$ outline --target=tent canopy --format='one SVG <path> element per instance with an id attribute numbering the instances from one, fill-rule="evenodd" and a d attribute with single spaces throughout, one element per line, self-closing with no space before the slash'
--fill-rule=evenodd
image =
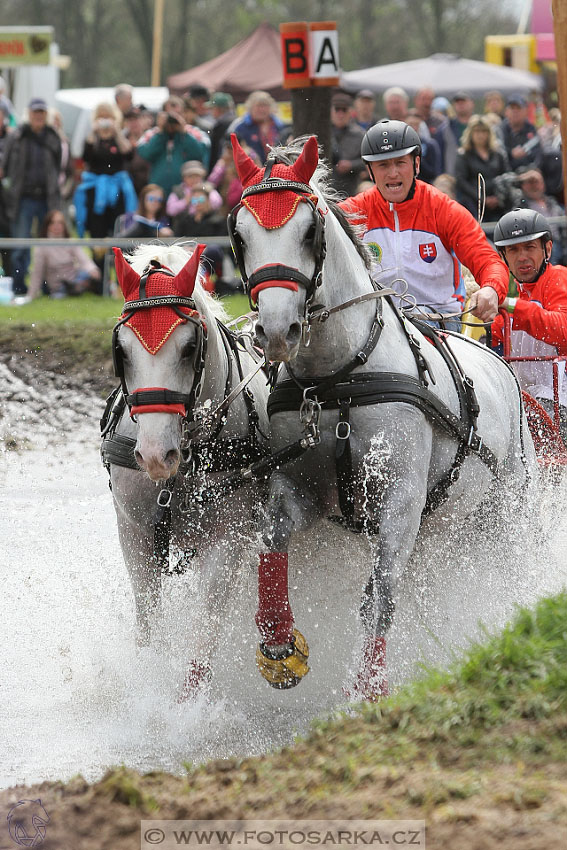
<path id="1" fill-rule="evenodd" d="M 265 21 L 257 27 L 248 37 L 217 57 L 191 69 L 168 77 L 167 84 L 172 93 L 183 95 L 191 85 L 200 84 L 212 91 L 222 91 L 231 94 L 238 103 L 244 101 L 252 91 L 260 89 L 269 92 L 275 99 L 282 100 L 290 99 L 283 88 L 283 73 L 280 37 L 278 32 Z"/>
<path id="2" fill-rule="evenodd" d="M 543 81 L 540 76 L 529 72 L 484 62 L 466 59 L 450 54 L 435 54 L 429 57 L 342 73 L 341 84 L 344 89 L 353 92 L 366 88 L 381 93 L 391 86 L 401 86 L 410 95 L 414 95 L 418 89 L 429 86 L 439 95 L 450 97 L 460 90 L 466 90 L 474 99 L 491 90 L 499 90 L 505 95 L 513 93 L 526 93 L 542 89 Z"/>

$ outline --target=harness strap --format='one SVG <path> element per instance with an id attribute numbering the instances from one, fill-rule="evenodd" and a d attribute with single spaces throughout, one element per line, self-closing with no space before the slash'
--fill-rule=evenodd
<path id="1" fill-rule="evenodd" d="M 339 412 L 339 419 L 336 428 L 335 461 L 340 509 L 343 516 L 351 520 L 354 519 L 355 506 L 354 501 L 354 484 L 352 472 L 352 454 L 350 438 L 350 397 L 338 400 Z"/>
<path id="2" fill-rule="evenodd" d="M 289 364 L 286 365 L 287 370 L 295 384 L 302 392 L 306 391 L 315 398 L 319 400 L 335 387 L 357 367 L 365 364 L 376 347 L 384 327 L 382 315 L 382 301 L 378 301 L 376 312 L 370 332 L 364 347 L 344 366 L 326 378 L 318 379 L 300 379 L 295 376 Z M 272 393 L 268 401 L 268 411 L 269 406 Z"/>
<path id="3" fill-rule="evenodd" d="M 436 396 L 412 376 L 399 373 L 358 373 L 351 376 L 349 382 L 335 385 L 326 392 L 316 395 L 323 409 L 338 409 L 342 398 L 351 398 L 350 406 L 362 406 L 382 403 L 399 402 L 411 404 L 419 409 L 452 437 L 465 442 L 469 450 L 478 454 L 479 458 L 496 474 L 498 466 L 498 460 L 492 451 L 484 445 L 482 439 L 475 433 Z M 298 410 L 303 397 L 302 391 L 290 380 L 279 383 L 268 399 L 268 417 L 280 412 Z M 312 382 L 317 386 L 317 378 Z"/>

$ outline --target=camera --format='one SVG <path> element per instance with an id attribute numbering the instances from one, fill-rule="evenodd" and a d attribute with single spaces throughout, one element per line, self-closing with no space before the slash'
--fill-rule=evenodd
<path id="1" fill-rule="evenodd" d="M 168 113 L 165 124 L 166 129 L 169 131 L 175 131 L 179 129 L 181 125 L 180 119 L 175 115 Z"/>
<path id="2" fill-rule="evenodd" d="M 98 127 L 101 129 L 110 129 L 113 125 L 113 121 L 109 118 L 102 118 L 98 119 Z"/>

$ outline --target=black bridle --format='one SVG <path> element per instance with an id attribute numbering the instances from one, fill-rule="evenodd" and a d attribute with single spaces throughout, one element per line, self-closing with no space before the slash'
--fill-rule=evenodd
<path id="1" fill-rule="evenodd" d="M 270 177 L 271 169 L 276 162 L 275 158 L 269 158 L 262 181 L 245 189 L 242 194 L 240 203 L 232 209 L 227 218 L 228 231 L 232 247 L 241 276 L 244 288 L 254 310 L 256 303 L 256 295 L 262 289 L 274 285 L 272 281 L 286 281 L 303 287 L 306 291 L 305 315 L 313 299 L 316 291 L 322 281 L 322 269 L 326 254 L 325 225 L 323 214 L 312 200 L 313 191 L 309 185 L 302 182 Z M 302 201 L 308 204 L 312 212 L 314 225 L 313 248 L 315 266 L 311 279 L 293 267 L 282 264 L 271 264 L 256 270 L 249 276 L 246 272 L 243 241 L 237 229 L 237 215 L 243 205 L 242 201 L 251 195 L 274 191 L 291 191 L 296 193 Z"/>
<path id="2" fill-rule="evenodd" d="M 156 406 L 173 408 L 167 413 L 180 413 L 179 407 L 184 409 L 183 421 L 191 421 L 195 405 L 201 391 L 207 344 L 207 328 L 191 297 L 173 295 L 146 297 L 146 283 L 151 274 L 158 273 L 172 277 L 176 276 L 169 270 L 163 267 L 153 259 L 140 278 L 140 300 L 125 302 L 122 316 L 113 329 L 112 342 L 112 354 L 115 374 L 120 380 L 123 395 L 132 417 L 132 410 L 136 408 L 136 413 L 144 413 L 143 407 L 152 408 Z M 140 388 L 129 394 L 126 382 L 124 368 L 123 353 L 118 337 L 120 329 L 140 309 L 154 309 L 161 307 L 171 307 L 180 318 L 195 325 L 197 340 L 194 361 L 194 378 L 190 393 L 182 393 L 165 388 Z M 182 311 L 180 307 L 188 307 L 192 312 L 188 314 Z"/>

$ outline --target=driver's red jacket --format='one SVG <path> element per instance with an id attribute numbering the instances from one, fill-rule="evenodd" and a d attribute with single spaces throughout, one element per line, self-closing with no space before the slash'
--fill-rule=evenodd
<path id="1" fill-rule="evenodd" d="M 557 354 L 567 357 L 567 268 L 548 264 L 542 275 L 533 283 L 517 283 L 518 297 L 512 317 L 512 331 L 522 331 L 556 349 Z M 496 343 L 502 341 L 502 332 L 503 320 L 501 316 L 497 316 L 492 326 L 492 335 Z"/>
<path id="2" fill-rule="evenodd" d="M 398 291 L 403 288 L 398 282 L 400 278 L 407 281 L 409 293 L 415 296 L 418 304 L 428 306 L 445 313 L 462 310 L 466 295 L 461 273 L 460 262 L 468 267 L 480 286 L 490 286 L 496 291 L 500 304 L 507 295 L 509 279 L 508 269 L 488 241 L 481 227 L 468 210 L 429 184 L 417 179 L 413 196 L 400 203 L 391 203 L 385 200 L 375 187 L 341 202 L 340 207 L 350 213 L 361 213 L 352 221 L 366 228 L 363 240 L 372 252 L 376 264 L 372 277 L 386 285 L 393 284 Z"/>

